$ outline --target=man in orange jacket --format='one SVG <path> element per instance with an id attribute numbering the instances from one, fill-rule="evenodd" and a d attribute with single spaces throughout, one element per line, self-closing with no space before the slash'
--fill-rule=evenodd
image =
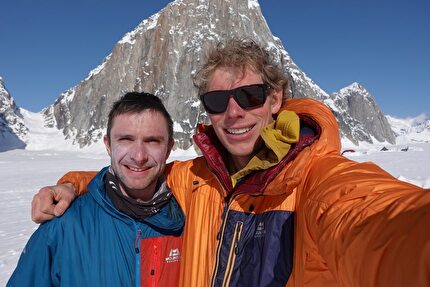
<path id="1" fill-rule="evenodd" d="M 340 141 L 336 119 L 324 104 L 310 99 L 285 99 L 287 80 L 268 53 L 252 41 L 233 40 L 213 48 L 206 63 L 195 77 L 201 101 L 213 125 L 200 128 L 194 139 L 204 156 L 185 162 L 174 162 L 166 170 L 167 181 L 186 216 L 179 286 L 430 286 L 430 232 L 427 227 L 430 217 L 430 191 L 395 179 L 373 163 L 358 163 L 340 156 Z M 40 221 L 59 215 L 74 196 L 69 184 L 43 188 L 33 200 L 33 219 Z M 71 182 L 80 193 L 88 180 L 94 173 L 69 173 L 59 183 Z M 56 209 L 54 200 L 62 204 Z"/>

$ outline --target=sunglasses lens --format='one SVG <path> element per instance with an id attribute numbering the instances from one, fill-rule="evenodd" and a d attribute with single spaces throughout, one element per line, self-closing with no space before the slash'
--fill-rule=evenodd
<path id="1" fill-rule="evenodd" d="M 201 96 L 201 100 L 204 106 L 206 111 L 213 114 L 222 113 L 226 110 L 228 103 L 230 95 L 230 91 L 212 91 L 214 92 L 209 92 L 204 94 Z"/>
<path id="2" fill-rule="evenodd" d="M 236 95 L 235 99 L 242 108 L 245 109 L 255 108 L 264 104 L 266 99 L 266 95 L 264 86 L 262 85 L 251 85 L 253 86 L 249 86 L 238 88 L 236 91 Z"/>
<path id="3" fill-rule="evenodd" d="M 244 86 L 231 90 L 226 90 L 212 91 L 199 96 L 205 108 L 208 113 L 217 114 L 225 112 L 227 108 L 230 96 L 232 96 L 242 109 L 250 109 L 258 107 L 264 104 L 266 100 L 266 84 L 256 84 L 254 85 Z"/>

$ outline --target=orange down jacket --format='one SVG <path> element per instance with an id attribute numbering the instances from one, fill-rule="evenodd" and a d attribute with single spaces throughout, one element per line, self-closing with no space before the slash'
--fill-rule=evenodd
<path id="1" fill-rule="evenodd" d="M 286 100 L 283 108 L 296 112 L 304 123 L 309 124 L 316 132 L 316 136 L 301 140 L 278 165 L 267 170 L 255 173 L 238 183 L 233 189 L 222 155 L 222 150 L 209 128 L 197 134 L 195 140 L 205 156 L 183 162 L 174 162 L 166 169 L 167 181 L 186 216 L 181 263 L 180 286 L 419 286 L 430 286 L 430 192 L 416 186 L 397 180 L 373 163 L 357 163 L 340 155 L 340 143 L 338 127 L 335 117 L 322 103 L 308 99 Z M 83 174 L 68 173 L 60 182 L 71 182 L 82 187 L 86 181 Z"/>

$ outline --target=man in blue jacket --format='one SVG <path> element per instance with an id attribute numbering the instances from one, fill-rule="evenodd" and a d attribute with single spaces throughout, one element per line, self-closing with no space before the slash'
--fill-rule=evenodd
<path id="1" fill-rule="evenodd" d="M 41 225 L 32 236 L 23 251 L 16 269 L 6 286 L 170 286 L 176 284 L 179 272 L 180 253 L 184 216 L 166 183 L 163 175 L 167 159 L 173 146 L 173 121 L 158 97 L 146 93 L 128 93 L 114 103 L 108 119 L 107 133 L 103 139 L 108 153 L 111 158 L 111 166 L 101 170 L 88 186 L 90 192 L 76 200 L 64 215 Z"/>

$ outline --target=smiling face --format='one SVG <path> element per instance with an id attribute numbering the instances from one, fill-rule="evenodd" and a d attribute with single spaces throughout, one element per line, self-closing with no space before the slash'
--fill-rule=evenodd
<path id="1" fill-rule="evenodd" d="M 236 169 L 239 170 L 245 166 L 261 147 L 263 144 L 260 134 L 260 129 L 274 121 L 273 117 L 280 109 L 282 102 L 282 90 L 277 90 L 269 89 L 268 96 L 264 105 L 253 109 L 243 110 L 231 96 L 226 111 L 219 114 L 208 114 L 213 127 L 217 136 L 223 145 L 228 151 Z M 238 70 L 220 67 L 216 69 L 211 76 L 208 82 L 208 91 L 221 90 L 230 90 L 242 86 L 263 83 L 261 76 L 250 69 L 245 69 L 244 73 L 238 73 Z"/>
<path id="2" fill-rule="evenodd" d="M 111 165 L 116 175 L 128 189 L 130 189 L 127 194 L 123 189 L 122 193 L 135 199 L 139 198 L 145 201 L 150 200 L 155 192 L 156 185 L 159 177 L 163 174 L 168 156 L 169 156 L 173 143 L 169 141 L 169 135 L 167 126 L 167 122 L 163 115 L 156 111 L 146 110 L 139 113 L 126 113 L 118 115 L 114 118 L 110 134 L 110 142 L 106 135 L 104 141 L 107 151 L 111 159 Z"/>

